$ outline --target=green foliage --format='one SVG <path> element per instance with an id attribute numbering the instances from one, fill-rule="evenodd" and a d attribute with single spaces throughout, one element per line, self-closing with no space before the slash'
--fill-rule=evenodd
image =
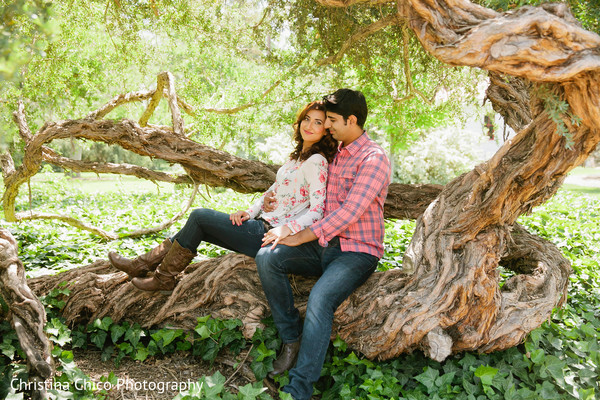
<path id="1" fill-rule="evenodd" d="M 555 197 L 518 221 L 529 230 L 555 243 L 570 261 L 574 270 L 566 304 L 539 328 L 533 331 L 523 344 L 505 351 L 488 354 L 463 353 L 452 356 L 442 363 L 429 360 L 419 351 L 386 361 L 371 361 L 352 351 L 340 338 L 332 341 L 320 379 L 315 386 L 322 399 L 577 399 L 594 399 L 600 392 L 598 377 L 600 373 L 600 310 L 599 306 L 600 280 L 600 223 L 599 200 L 560 190 Z M 259 382 L 268 373 L 281 343 L 271 320 L 266 321 L 265 330 L 258 330 L 250 342 L 242 338 L 239 321 L 218 320 L 208 317 L 201 318 L 192 332 L 175 329 L 142 329 L 139 325 L 126 322 L 116 323 L 109 318 L 98 320 L 87 326 L 66 327 L 59 315 L 69 295 L 68 286 L 63 284 L 42 299 L 48 314 L 47 333 L 55 345 L 54 356 L 57 361 L 59 374 L 55 380 L 63 394 L 83 398 L 110 397 L 109 391 L 74 384 L 88 378 L 75 367 L 72 350 L 82 348 L 98 349 L 103 360 L 113 360 L 117 366 L 125 357 L 145 363 L 151 358 L 183 351 L 210 362 L 221 352 L 228 351 L 242 359 L 248 351 L 247 361 Z M 37 274 L 30 269 L 42 268 L 57 270 L 105 256 L 107 250 L 118 246 L 98 241 L 74 229 L 48 224 L 7 225 L 18 240 L 28 274 Z M 259 384 L 248 384 L 236 394 L 225 386 L 223 377 L 215 373 L 180 393 L 179 399 L 213 398 L 219 399 L 255 398 L 270 399 Z M 0 374 L 10 381 L 11 376 L 27 382 L 24 358 L 16 334 L 5 320 L 0 325 Z M 401 267 L 402 257 L 414 231 L 415 221 L 386 221 L 385 254 L 380 263 L 380 270 Z M 56 183 L 57 189 L 46 183 L 40 187 L 33 186 L 34 200 L 39 207 L 55 207 L 37 198 L 49 192 L 57 204 L 74 204 L 83 194 L 77 191 L 60 189 L 61 183 Z M 229 212 L 251 203 L 251 198 L 227 190 L 202 200 L 203 205 Z M 147 209 L 149 224 L 156 224 L 171 205 L 158 192 L 145 193 L 144 202 L 154 205 Z M 130 199 L 130 194 L 114 192 L 112 198 L 104 197 L 99 220 L 108 219 Z M 146 249 L 161 239 L 153 237 L 119 241 L 124 252 L 135 253 Z M 59 257 L 63 251 L 70 252 L 70 243 L 78 243 L 78 249 L 65 258 Z M 0 397 L 12 390 L 8 385 L 0 386 Z M 285 375 L 277 378 L 276 383 L 283 386 L 288 379 Z M 204 247 L 204 256 L 221 254 Z M 104 379 L 109 383 L 117 378 L 108 374 Z M 46 248 L 61 243 L 52 253 Z"/>
<path id="2" fill-rule="evenodd" d="M 565 138 L 565 147 L 568 149 L 572 149 L 574 142 L 572 136 L 563 120 L 563 117 L 569 117 L 572 125 L 579 125 L 580 121 L 580 118 L 570 113 L 570 108 L 567 102 L 559 97 L 549 85 L 540 85 L 537 89 L 537 96 L 543 101 L 545 110 L 556 125 L 557 133 Z"/>
<path id="3" fill-rule="evenodd" d="M 459 175 L 472 169 L 479 162 L 477 144 L 483 136 L 478 139 L 462 129 L 454 128 L 450 129 L 430 131 L 418 141 L 414 141 L 410 147 L 399 152 L 393 178 L 396 182 L 413 184 L 420 183 L 445 184 Z"/>
<path id="4" fill-rule="evenodd" d="M 152 3 L 88 1 L 60 2 L 54 4 L 51 20 L 58 29 L 53 41 L 45 45 L 43 53 L 33 54 L 19 72 L 22 77 L 21 82 L 7 82 L 1 97 L 8 106 L 0 111 L 0 126 L 12 151 L 17 150 L 10 139 L 16 131 L 11 115 L 18 99 L 24 99 L 29 124 L 34 132 L 46 121 L 83 117 L 106 102 L 116 94 L 148 89 L 156 86 L 156 75 L 166 69 L 175 75 L 178 94 L 198 110 L 196 116 L 186 116 L 186 125 L 192 138 L 219 148 L 227 147 L 230 152 L 246 157 L 265 156 L 261 148 L 254 148 L 255 140 L 278 135 L 280 143 L 287 143 L 294 112 L 302 103 L 319 97 L 311 90 L 299 96 L 293 80 L 288 88 L 293 95 L 291 101 L 286 94 L 276 90 L 262 99 L 263 92 L 287 73 L 287 68 L 270 67 L 263 61 L 252 40 L 252 30 L 243 26 L 253 23 L 261 9 L 241 2 L 228 8 L 214 2 L 175 2 L 158 0 Z M 140 118 L 144 104 L 130 104 L 111 112 L 110 118 Z M 233 116 L 201 111 L 204 108 L 231 108 L 252 103 L 267 105 L 263 108 L 252 107 Z M 82 144 L 84 159 L 91 158 L 101 161 L 109 150 L 103 145 Z M 166 125 L 171 121 L 168 107 L 164 103 L 159 106 L 150 123 Z M 62 144 L 58 142 L 52 146 L 62 149 L 62 153 L 70 153 L 70 143 Z M 285 99 L 283 104 L 271 104 L 281 98 Z M 302 87 L 305 79 L 294 79 Z"/>
<path id="5" fill-rule="evenodd" d="M 46 173 L 36 177 L 31 183 L 31 199 L 28 193 L 21 193 L 17 198 L 16 209 L 20 211 L 31 209 L 40 212 L 73 215 L 86 222 L 106 230 L 125 233 L 140 229 L 158 225 L 178 213 L 191 194 L 191 189 L 178 187 L 160 187 L 150 183 L 139 187 L 133 181 L 85 176 L 80 179 L 72 179 L 56 173 Z M 117 250 L 127 257 L 145 252 L 168 237 L 169 231 L 136 239 L 124 238 L 108 243 L 91 234 L 51 221 L 38 221 L 33 224 L 25 223 L 19 225 L 9 224 L 0 221 L 0 225 L 8 229 L 20 244 L 20 258 L 27 267 L 27 273 L 31 276 L 67 269 L 91 263 L 100 258 L 105 258 L 109 251 Z M 204 207 L 229 212 L 247 208 L 253 200 L 254 196 L 219 190 L 204 190 L 196 198 L 192 208 Z M 198 250 L 200 254 L 213 257 L 224 254 L 225 250 L 214 245 L 203 243 Z M 171 234 L 176 232 L 185 224 L 186 216 L 169 229 Z M 133 185 L 139 190 L 132 194 L 129 189 Z"/>
<path id="6" fill-rule="evenodd" d="M 68 1 L 54 3 L 43 16 L 53 28 L 50 40 L 33 40 L 32 34 L 25 35 L 23 41 L 36 43 L 40 50 L 29 55 L 26 65 L 19 65 L 20 82 L 7 82 L 1 97 L 8 106 L 0 110 L 0 131 L 5 132 L 3 149 L 8 148 L 18 160 L 21 151 L 12 114 L 19 99 L 24 101 L 28 121 L 34 133 L 45 121 L 84 117 L 117 94 L 154 88 L 157 73 L 168 70 L 175 75 L 178 94 L 197 110 L 194 116 L 185 115 L 185 124 L 190 138 L 243 157 L 281 163 L 291 148 L 290 135 L 294 114 L 304 103 L 317 99 L 339 87 L 361 88 L 366 95 L 371 109 L 367 128 L 393 154 L 427 129 L 466 118 L 464 106 L 474 102 L 477 83 L 483 77 L 479 71 L 462 68 L 448 68 L 426 53 L 413 35 L 409 34 L 406 48 L 402 46 L 404 35 L 402 26 L 388 26 L 351 45 L 336 64 L 319 65 L 319 61 L 336 54 L 351 34 L 396 12 L 393 6 L 334 8 L 324 7 L 311 1 L 235 2 L 225 6 L 219 2 L 158 0 L 149 2 Z M 62 141 L 52 142 L 51 146 L 67 156 L 82 152 L 84 160 L 134 163 L 164 169 L 160 163 L 97 143 Z M 130 104 L 111 112 L 109 118 L 139 118 L 145 104 Z M 171 122 L 168 107 L 162 102 L 150 123 L 166 125 Z M 206 110 L 234 108 L 245 105 L 251 106 L 233 114 L 221 114 Z M 406 57 L 410 65 L 406 70 L 400 61 Z M 14 23 L 28 25 L 20 20 Z"/>
<path id="7" fill-rule="evenodd" d="M 370 111 L 367 121 L 367 131 L 388 149 L 393 160 L 397 151 L 405 148 L 414 140 L 429 129 L 446 125 L 450 121 L 455 123 L 466 120 L 469 105 L 478 106 L 476 102 L 477 84 L 485 78 L 480 71 L 466 68 L 449 68 L 427 53 L 413 34 L 403 26 L 391 25 L 372 33 L 364 40 L 350 41 L 352 34 L 389 17 L 397 12 L 394 4 L 382 4 L 375 7 L 366 7 L 361 4 L 348 7 L 326 7 L 309 0 L 271 1 L 270 27 L 260 26 L 273 36 L 285 27 L 292 31 L 289 40 L 293 48 L 310 49 L 310 53 L 296 51 L 291 54 L 284 49 L 273 52 L 273 58 L 294 61 L 307 59 L 316 64 L 340 55 L 330 67 L 326 61 L 321 78 L 330 88 L 341 87 L 361 88 L 367 99 Z M 290 22 L 289 14 L 295 16 Z M 343 53 L 338 53 L 348 44 Z"/>
<path id="8" fill-rule="evenodd" d="M 384 249 L 384 256 L 379 260 L 378 270 L 383 271 L 395 268 L 402 268 L 402 259 L 412 237 L 416 224 L 414 220 L 386 220 L 385 226 Z"/>
<path id="9" fill-rule="evenodd" d="M 46 48 L 56 32 L 55 24 L 51 21 L 52 11 L 52 5 L 50 1 L 42 0 L 1 0 L 0 19 L 1 24 L 0 39 L 0 89 L 6 81 L 19 81 L 18 71 L 20 67 L 25 65 L 35 55 L 43 55 Z"/>

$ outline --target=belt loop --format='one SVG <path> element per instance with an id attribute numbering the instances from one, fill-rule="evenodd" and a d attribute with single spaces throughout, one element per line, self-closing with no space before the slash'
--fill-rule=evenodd
<path id="1" fill-rule="evenodd" d="M 329 242 L 329 246 L 336 246 L 341 247 L 339 236 L 334 236 Z"/>

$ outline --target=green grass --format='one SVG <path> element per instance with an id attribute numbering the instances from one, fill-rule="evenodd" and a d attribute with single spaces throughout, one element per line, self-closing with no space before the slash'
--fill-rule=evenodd
<path id="1" fill-rule="evenodd" d="M 560 188 L 563 190 L 583 195 L 587 195 L 595 197 L 600 199 L 600 187 L 595 187 L 583 186 L 572 184 L 565 184 Z"/>
<path id="2" fill-rule="evenodd" d="M 600 168 L 595 168 L 577 167 L 570 172 L 568 176 L 579 177 L 589 177 L 594 178 L 593 181 L 590 181 L 590 185 L 580 185 L 576 184 L 568 183 L 563 184 L 562 189 L 570 192 L 579 194 L 592 196 L 598 198 L 600 198 Z M 597 184 L 599 187 L 595 187 L 594 184 Z"/>
<path id="3" fill-rule="evenodd" d="M 569 175 L 582 176 L 600 176 L 600 168 L 579 167 L 575 167 L 569 174 Z"/>
<path id="4" fill-rule="evenodd" d="M 83 173 L 76 177 L 67 176 L 61 173 L 51 173 L 48 172 L 35 175 L 31 180 L 31 184 L 32 188 L 41 187 L 54 184 L 59 182 L 64 184 L 79 192 L 88 194 L 101 193 L 137 193 L 169 191 L 173 191 L 173 184 L 162 182 L 154 182 L 131 176 L 105 174 Z"/>

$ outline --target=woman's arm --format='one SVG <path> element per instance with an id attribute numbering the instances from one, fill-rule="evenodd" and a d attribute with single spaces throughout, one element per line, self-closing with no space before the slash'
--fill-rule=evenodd
<path id="1" fill-rule="evenodd" d="M 277 182 L 276 182 L 271 185 L 271 186 L 266 192 L 261 195 L 261 197 L 256 200 L 249 208 L 244 211 L 248 214 L 249 218 L 254 218 L 258 216 L 261 212 L 265 211 L 267 211 L 263 209 L 263 205 L 266 194 L 275 192 L 277 184 Z"/>
<path id="2" fill-rule="evenodd" d="M 321 154 L 315 154 L 303 163 L 302 168 L 307 185 L 300 189 L 301 193 L 307 191 L 309 195 L 309 207 L 308 212 L 290 221 L 287 225 L 293 234 L 297 233 L 323 218 L 325 207 L 328 162 Z"/>
<path id="3" fill-rule="evenodd" d="M 306 184 L 298 190 L 302 194 L 307 192 L 309 196 L 308 212 L 289 222 L 285 225 L 275 228 L 266 233 L 263 239 L 263 247 L 273 242 L 272 249 L 282 240 L 292 234 L 296 234 L 322 218 L 325 207 L 325 200 L 328 163 L 325 158 L 320 155 L 314 155 L 304 162 L 301 168 Z"/>

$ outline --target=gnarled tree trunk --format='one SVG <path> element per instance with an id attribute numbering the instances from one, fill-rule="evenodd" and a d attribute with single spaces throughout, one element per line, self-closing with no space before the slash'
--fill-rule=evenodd
<path id="1" fill-rule="evenodd" d="M 518 216 L 549 199 L 561 185 L 566 174 L 592 152 L 600 140 L 600 50 L 600 37 L 581 29 L 563 5 L 526 7 L 511 13 L 500 14 L 462 0 L 400 0 L 397 15 L 372 28 L 407 22 L 428 52 L 450 65 L 466 65 L 489 70 L 492 78 L 487 97 L 518 133 L 488 161 L 442 188 L 391 185 L 386 207 L 387 217 L 418 218 L 415 233 L 404 258 L 403 269 L 376 273 L 337 310 L 334 332 L 368 357 L 390 358 L 419 347 L 437 361 L 462 350 L 492 351 L 512 347 L 550 316 L 552 309 L 565 301 L 570 266 L 554 245 L 530 234 L 514 223 Z M 70 282 L 71 293 L 63 314 L 71 321 L 84 321 L 108 315 L 116 321 L 126 318 L 150 325 L 167 323 L 191 328 L 197 315 L 209 313 L 221 317 L 236 317 L 244 320 L 244 332 L 249 335 L 268 311 L 251 258 L 229 255 L 195 264 L 185 269 L 180 283 L 171 296 L 134 291 L 124 274 L 111 270 L 105 261 L 56 276 L 31 280 L 30 285 L 41 295 L 62 281 Z M 17 170 L 8 156 L 4 158 L 6 192 L 3 198 L 5 210 L 14 209 L 14 188 L 26 180 L 42 159 L 60 165 L 64 162 L 44 146 L 53 139 L 70 136 L 118 144 L 137 153 L 180 163 L 194 182 L 225 186 L 241 191 L 265 190 L 274 178 L 274 167 L 243 160 L 190 141 L 182 135 L 183 125 L 173 84 L 168 74 L 155 92 L 118 96 L 106 109 L 131 100 L 168 98 L 174 119 L 173 128 L 146 126 L 146 112 L 140 122 L 102 120 L 104 109 L 81 120 L 45 124 L 35 136 L 28 133 L 22 112 L 17 117 L 29 156 Z M 570 105 L 570 115 L 557 116 L 547 110 L 541 93 L 555 96 Z M 301 305 L 313 281 L 297 278 L 295 286 Z M 514 270 L 516 274 L 500 290 L 498 265 Z M 320 0 L 324 5 L 349 6 L 354 1 Z M 8 213 L 7 220 L 24 219 L 28 216 Z M 76 167 L 83 171 L 91 166 L 79 162 Z M 579 118 L 577 126 L 572 123 L 572 116 Z"/>
<path id="2" fill-rule="evenodd" d="M 30 381 L 32 389 L 32 399 L 42 399 L 48 397 L 43 382 L 54 374 L 54 364 L 51 354 L 52 346 L 45 334 L 44 329 L 46 321 L 45 309 L 39 300 L 26 283 L 25 272 L 22 262 L 18 258 L 18 248 L 16 240 L 6 229 L 0 227 L 0 294 L 8 306 L 8 318 L 18 337 L 22 348 L 26 355 Z"/>

